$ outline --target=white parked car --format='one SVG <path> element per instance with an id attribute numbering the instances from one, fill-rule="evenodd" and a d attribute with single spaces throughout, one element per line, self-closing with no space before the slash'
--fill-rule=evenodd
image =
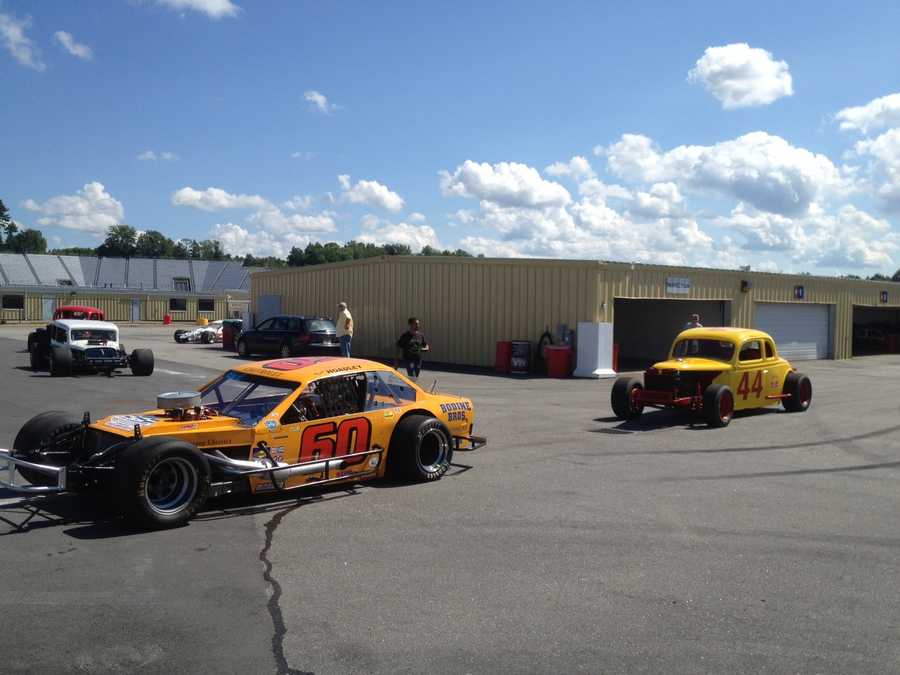
<path id="1" fill-rule="evenodd" d="M 203 343 L 221 343 L 223 340 L 223 320 L 210 322 L 207 326 L 201 326 L 191 329 L 179 329 L 174 332 L 174 340 L 179 343 L 194 343 L 198 342 Z"/>
<path id="2" fill-rule="evenodd" d="M 130 368 L 135 376 L 150 376 L 154 369 L 154 355 L 150 349 L 135 349 L 129 355 L 119 341 L 119 329 L 114 323 L 102 321 L 59 319 L 32 333 L 28 339 L 31 369 L 35 370 L 48 369 L 52 376 L 67 376 L 75 372 L 104 372 L 108 375 L 119 369 Z"/>

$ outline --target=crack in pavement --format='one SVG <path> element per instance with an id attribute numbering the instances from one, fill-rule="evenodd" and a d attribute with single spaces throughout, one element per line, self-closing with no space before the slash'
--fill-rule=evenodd
<path id="1" fill-rule="evenodd" d="M 272 545 L 275 532 L 284 517 L 302 505 L 300 502 L 276 513 L 265 525 L 265 543 L 258 557 L 265 567 L 263 578 L 272 588 L 272 592 L 268 602 L 268 610 L 272 620 L 274 629 L 272 640 L 272 651 L 275 661 L 278 675 L 315 675 L 310 671 L 303 671 L 290 668 L 284 652 L 284 640 L 286 629 L 280 602 L 282 591 L 281 585 L 272 573 L 273 565 L 267 556 Z"/>

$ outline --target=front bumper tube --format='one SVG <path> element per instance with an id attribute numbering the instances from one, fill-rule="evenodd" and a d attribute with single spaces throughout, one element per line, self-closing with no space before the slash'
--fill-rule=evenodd
<path id="1" fill-rule="evenodd" d="M 0 487 L 14 492 L 28 494 L 54 494 L 66 491 L 66 468 L 39 464 L 13 457 L 11 451 L 4 449 L 0 449 L 0 477 L 6 476 L 0 479 Z M 44 474 L 55 480 L 56 485 L 43 486 L 21 485 L 16 482 L 18 468 L 24 468 Z"/>

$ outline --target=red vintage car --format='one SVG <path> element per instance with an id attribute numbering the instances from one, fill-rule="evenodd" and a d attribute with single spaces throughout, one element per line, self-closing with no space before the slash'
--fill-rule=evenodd
<path id="1" fill-rule="evenodd" d="M 90 306 L 70 305 L 66 305 L 55 308 L 53 320 L 64 319 L 75 319 L 105 321 L 105 314 L 103 310 Z"/>

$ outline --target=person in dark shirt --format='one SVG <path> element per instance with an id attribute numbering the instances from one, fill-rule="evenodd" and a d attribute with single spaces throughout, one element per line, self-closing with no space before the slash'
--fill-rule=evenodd
<path id="1" fill-rule="evenodd" d="M 425 352 L 430 350 L 424 335 L 421 331 L 421 324 L 417 317 L 411 317 L 408 321 L 409 329 L 401 336 L 397 342 L 397 346 L 401 351 L 402 360 L 409 376 L 416 378 L 419 376 L 424 351 Z"/>

